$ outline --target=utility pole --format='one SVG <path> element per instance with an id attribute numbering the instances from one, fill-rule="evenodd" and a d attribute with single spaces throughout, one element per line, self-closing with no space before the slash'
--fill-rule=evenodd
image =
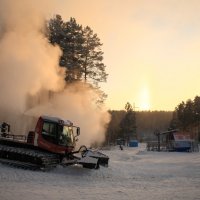
<path id="1" fill-rule="evenodd" d="M 140 108 L 138 107 L 137 106 L 136 108 L 135 103 L 133 103 L 133 112 L 135 116 L 135 124 L 134 128 L 133 133 L 135 137 L 134 139 L 138 140 L 137 132 L 136 119 L 136 109 Z"/>
<path id="2" fill-rule="evenodd" d="M 157 136 L 158 146 L 158 152 L 160 152 L 160 131 L 159 130 L 155 130 L 154 134 Z"/>

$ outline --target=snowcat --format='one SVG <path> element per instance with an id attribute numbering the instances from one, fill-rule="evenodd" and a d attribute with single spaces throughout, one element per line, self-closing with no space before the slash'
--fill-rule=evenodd
<path id="1" fill-rule="evenodd" d="M 34 131 L 30 131 L 27 136 L 11 134 L 10 131 L 10 124 L 3 122 L 5 123 L 0 124 L 0 162 L 6 164 L 23 168 L 35 170 L 35 169 L 46 170 L 52 169 L 58 165 L 66 166 L 71 165 L 81 165 L 85 168 L 91 168 L 98 169 L 99 165 L 108 166 L 109 157 L 106 155 L 96 150 L 89 149 L 84 145 L 80 147 L 76 152 L 75 149 L 75 145 L 78 139 L 77 138 L 80 134 L 80 127 L 74 126 L 72 122 L 68 120 L 63 120 L 57 117 L 45 116 L 40 116 L 38 120 Z"/>

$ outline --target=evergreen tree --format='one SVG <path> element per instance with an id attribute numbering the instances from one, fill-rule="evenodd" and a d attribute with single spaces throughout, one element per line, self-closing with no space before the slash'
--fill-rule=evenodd
<path id="1" fill-rule="evenodd" d="M 185 117 L 185 111 L 184 113 L 185 107 L 185 102 L 182 101 L 176 108 L 175 111 L 177 113 L 176 117 L 177 115 L 177 119 L 180 123 L 180 126 L 183 126 L 184 125 L 186 120 Z"/>
<path id="2" fill-rule="evenodd" d="M 57 45 L 61 46 L 61 44 L 65 37 L 64 30 L 63 32 L 64 23 L 60 15 L 56 15 L 55 18 L 51 19 L 47 22 L 47 35 L 50 42 L 51 43 L 54 45 L 59 44 Z M 61 48 L 62 50 L 62 47 Z"/>
<path id="3" fill-rule="evenodd" d="M 194 123 L 195 115 L 194 105 L 192 100 L 190 99 L 188 101 L 187 99 L 187 103 L 186 101 L 184 112 L 185 120 L 184 128 L 185 127 L 189 126 Z"/>
<path id="4" fill-rule="evenodd" d="M 108 125 L 106 133 L 106 140 L 107 142 L 105 143 L 109 144 L 111 143 L 115 144 L 116 140 L 120 138 L 123 138 L 123 135 L 120 134 L 122 134 L 120 125 L 121 121 L 124 117 L 125 115 L 125 111 L 109 111 L 110 115 L 111 115 L 111 119 Z"/>
<path id="5" fill-rule="evenodd" d="M 50 20 L 48 26 L 49 33 L 48 35 L 50 42 L 54 45 L 59 45 L 63 52 L 63 54 L 60 59 L 60 66 L 66 67 L 66 81 L 69 82 L 79 81 L 81 80 L 87 83 L 92 84 L 94 88 L 99 88 L 98 83 L 101 82 L 106 82 L 107 76 L 105 70 L 105 66 L 102 61 L 103 61 L 103 53 L 101 49 L 102 44 L 96 34 L 93 33 L 92 29 L 88 26 L 84 28 L 76 22 L 75 18 L 70 18 L 70 21 L 64 23 L 60 15 L 56 15 L 56 17 Z M 102 94 L 102 100 L 105 96 L 105 94 Z"/>
<path id="6" fill-rule="evenodd" d="M 193 103 L 194 107 L 194 113 L 195 117 L 194 115 L 195 120 L 194 118 L 195 122 L 199 123 L 200 121 L 200 97 L 198 96 L 196 96 L 194 100 L 194 105 Z"/>
<path id="7" fill-rule="evenodd" d="M 83 78 L 85 81 L 86 82 L 91 80 L 92 81 L 94 85 L 98 86 L 98 83 L 101 82 L 106 82 L 107 76 L 106 72 L 105 71 L 105 66 L 102 62 L 103 58 L 103 53 L 101 50 L 102 43 L 101 45 L 100 40 L 97 36 L 97 34 L 94 34 L 90 27 L 86 26 L 83 31 L 83 35 L 84 41 L 82 51 L 82 68 Z"/>
<path id="8" fill-rule="evenodd" d="M 174 112 L 173 118 L 171 122 L 171 126 L 175 121 L 176 123 L 176 128 L 178 128 L 186 130 L 190 129 L 192 127 L 198 127 L 198 131 L 199 129 L 200 131 L 200 97 L 198 96 L 196 96 L 193 101 L 190 99 L 185 102 L 181 102 L 176 108 Z M 199 137 L 198 140 L 200 140 L 200 134 L 198 133 Z"/>
<path id="9" fill-rule="evenodd" d="M 76 19 L 72 18 L 71 17 L 69 22 L 63 22 L 63 21 L 60 15 L 56 15 L 56 17 L 52 19 L 50 19 L 48 27 L 49 33 L 49 38 L 50 42 L 54 45 L 58 44 L 63 52 L 63 53 L 60 59 L 60 66 L 65 67 L 66 69 L 66 75 L 65 80 L 70 83 L 81 79 L 82 74 L 81 71 L 82 61 L 81 63 L 82 51 L 83 39 L 82 34 L 83 34 L 82 30 L 82 26 L 76 23 Z"/>
<path id="10" fill-rule="evenodd" d="M 84 42 L 83 38 L 82 37 L 82 26 L 76 23 L 76 21 L 74 18 L 70 18 L 70 22 L 66 22 L 66 30 L 65 28 L 66 40 L 64 44 L 63 43 L 64 48 L 63 53 L 63 58 L 64 66 L 66 66 L 68 70 L 66 76 L 66 80 L 67 82 L 71 82 L 79 80 L 81 80 L 82 72 L 81 73 L 82 61 L 81 59 L 82 55 L 82 46 Z"/>
<path id="11" fill-rule="evenodd" d="M 130 139 L 137 139 L 136 128 L 136 114 L 131 105 L 128 101 L 127 104 L 125 106 L 126 113 L 124 117 L 121 122 L 121 127 L 123 134 L 129 144 Z"/>
<path id="12" fill-rule="evenodd" d="M 195 121 L 195 117 L 196 117 L 195 115 L 196 111 L 195 110 L 194 103 L 193 101 L 189 99 L 186 103 L 184 102 L 183 102 L 177 106 L 176 110 L 177 116 L 177 118 L 180 123 L 179 122 L 179 127 L 184 128 L 182 129 L 186 129 L 189 126 L 193 124 Z"/>
<path id="13" fill-rule="evenodd" d="M 172 114 L 172 118 L 170 122 L 169 127 L 168 129 L 171 130 L 177 129 L 180 125 L 180 123 L 177 117 L 177 113 L 175 110 Z"/>

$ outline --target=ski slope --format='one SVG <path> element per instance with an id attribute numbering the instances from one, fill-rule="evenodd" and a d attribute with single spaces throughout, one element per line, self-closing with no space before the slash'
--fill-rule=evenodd
<path id="1" fill-rule="evenodd" d="M 73 200 L 81 199 L 82 200 L 106 200 L 104 199 L 113 200 L 169 200 L 195 200 L 200 199 L 200 153 L 153 152 L 146 152 L 144 145 L 141 145 L 137 148 L 124 148 L 123 152 L 117 146 L 111 150 L 105 150 L 102 152 L 110 156 L 109 168 L 102 167 L 98 170 L 85 169 L 78 166 L 72 166 L 65 168 L 59 166 L 55 169 L 48 172 L 34 171 L 19 169 L 0 164 L 0 200 Z"/>

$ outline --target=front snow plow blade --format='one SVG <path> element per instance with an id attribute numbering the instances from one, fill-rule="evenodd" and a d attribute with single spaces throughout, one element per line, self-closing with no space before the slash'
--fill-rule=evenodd
<path id="1" fill-rule="evenodd" d="M 97 158 L 87 157 L 88 156 L 84 157 L 77 157 L 73 156 L 73 159 L 69 160 L 67 159 L 63 159 L 61 163 L 59 164 L 65 167 L 71 165 L 82 165 L 83 168 L 96 169 L 100 168 L 99 167 L 99 163 Z"/>
<path id="2" fill-rule="evenodd" d="M 80 164 L 85 168 L 94 169 L 98 169 L 99 167 L 99 163 L 98 159 L 91 157 L 86 157 L 88 156 L 84 157 L 77 161 L 78 164 Z"/>
<path id="3" fill-rule="evenodd" d="M 98 159 L 98 164 L 103 166 L 108 167 L 108 165 L 109 157 L 106 155 L 98 151 L 95 151 L 88 149 L 82 154 L 83 158 L 88 158 L 86 157 Z"/>
<path id="4" fill-rule="evenodd" d="M 79 150 L 72 153 L 74 158 L 75 158 L 77 164 L 81 164 L 84 168 L 97 169 L 99 168 L 99 165 L 101 165 L 105 167 L 109 167 L 108 166 L 109 157 L 106 155 L 96 150 L 92 150 L 87 148 L 87 147 L 83 145 L 83 146 L 80 147 Z M 81 153 L 81 157 L 77 157 L 73 155 L 75 154 L 78 154 Z"/>

